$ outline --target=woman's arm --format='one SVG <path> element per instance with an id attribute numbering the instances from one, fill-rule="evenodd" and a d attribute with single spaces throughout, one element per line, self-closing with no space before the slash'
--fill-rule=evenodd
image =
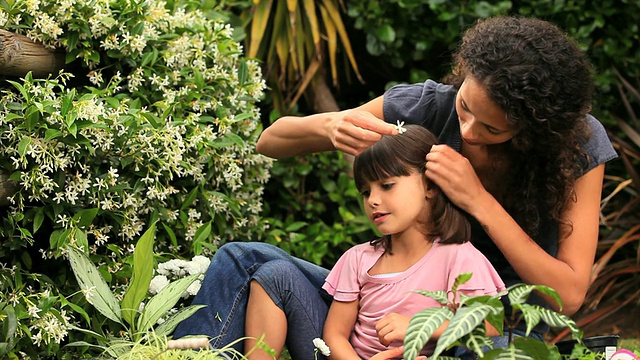
<path id="1" fill-rule="evenodd" d="M 380 96 L 357 108 L 338 112 L 332 112 L 316 114 L 303 117 L 287 116 L 280 118 L 263 131 L 257 143 L 257 150 L 264 155 L 275 158 L 281 158 L 336 149 L 355 156 L 380 139 L 383 134 L 393 135 L 397 133 L 394 126 L 383 121 L 382 106 L 384 97 Z"/>
<path id="2" fill-rule="evenodd" d="M 468 160 L 451 148 L 442 145 L 434 147 L 427 157 L 428 161 L 426 173 L 449 197 L 453 202 L 476 218 L 524 282 L 549 286 L 558 292 L 563 304 L 562 313 L 570 315 L 576 312 L 582 304 L 588 288 L 597 245 L 599 225 L 599 210 L 604 172 L 604 165 L 599 165 L 578 179 L 575 185 L 576 201 L 571 203 L 562 215 L 563 220 L 573 225 L 571 233 L 560 233 L 557 259 L 547 253 L 531 239 L 490 193 L 484 189 Z M 550 303 L 554 309 L 559 310 L 557 304 Z"/>
<path id="3" fill-rule="evenodd" d="M 342 302 L 334 300 L 331 305 L 325 323 L 323 333 L 323 339 L 329 347 L 331 353 L 329 357 L 330 360 L 347 359 L 360 360 L 360 358 L 349 341 L 355 325 L 357 317 L 359 304 L 357 300 L 350 302 Z"/>

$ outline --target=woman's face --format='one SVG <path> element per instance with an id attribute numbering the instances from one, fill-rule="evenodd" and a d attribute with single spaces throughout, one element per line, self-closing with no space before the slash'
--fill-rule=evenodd
<path id="1" fill-rule="evenodd" d="M 461 136 L 464 142 L 472 146 L 482 146 L 498 144 L 508 141 L 515 135 L 515 127 L 507 121 L 506 113 L 494 102 L 490 99 L 484 87 L 473 77 L 467 76 L 465 80 L 462 84 L 457 94 L 456 103 L 456 109 L 459 119 Z"/>

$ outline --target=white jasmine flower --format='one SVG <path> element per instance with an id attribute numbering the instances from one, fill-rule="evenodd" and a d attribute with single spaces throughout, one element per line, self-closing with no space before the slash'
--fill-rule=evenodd
<path id="1" fill-rule="evenodd" d="M 320 351 L 324 356 L 330 356 L 331 353 L 329 348 L 325 342 L 320 338 L 315 338 L 314 340 L 313 338 L 313 343 L 316 349 L 316 351 Z"/>
<path id="2" fill-rule="evenodd" d="M 407 129 L 403 127 L 405 123 L 404 121 L 397 120 L 397 122 L 395 126 L 398 132 L 398 134 L 402 134 L 407 131 Z"/>

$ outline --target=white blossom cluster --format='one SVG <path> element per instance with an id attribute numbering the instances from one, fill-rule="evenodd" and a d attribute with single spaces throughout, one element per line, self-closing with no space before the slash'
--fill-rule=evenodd
<path id="1" fill-rule="evenodd" d="M 182 297 L 186 298 L 190 296 L 195 296 L 200 289 L 202 281 L 210 263 L 210 259 L 203 256 L 196 256 L 190 261 L 179 259 L 172 259 L 158 265 L 157 275 L 152 278 L 149 288 L 149 292 L 152 296 L 158 293 L 173 281 L 186 277 L 186 276 L 199 274 L 199 276 L 186 290 Z"/>
<path id="2" fill-rule="evenodd" d="M 18 217 L 27 210 L 25 202 L 43 202 L 56 205 L 55 220 L 60 227 L 70 229 L 80 225 L 72 213 L 78 208 L 97 208 L 116 220 L 82 229 L 89 234 L 92 253 L 114 241 L 134 241 L 148 225 L 148 216 L 159 211 L 169 227 L 182 229 L 179 238 L 192 241 L 199 227 L 209 221 L 227 224 L 222 233 L 212 234 L 214 241 L 239 237 L 256 238 L 265 228 L 259 216 L 264 185 L 268 179 L 272 160 L 256 153 L 254 145 L 260 114 L 254 103 L 263 96 L 265 85 L 258 62 L 241 58 L 242 46 L 232 39 L 230 25 L 208 20 L 201 12 L 169 7 L 164 1 L 100 0 L 68 0 L 53 2 L 23 0 L 13 6 L 23 10 L 19 15 L 3 13 L 7 24 L 27 23 L 32 26 L 16 26 L 13 31 L 22 32 L 36 41 L 74 53 L 83 45 L 69 40 L 74 37 L 94 47 L 82 49 L 77 55 L 89 66 L 86 75 L 95 89 L 83 95 L 67 86 L 71 78 L 82 74 L 62 73 L 54 79 L 23 81 L 24 92 L 4 91 L 0 100 L 0 109 L 13 109 L 12 104 L 23 103 L 23 107 L 11 117 L 4 111 L 0 116 L 0 155 L 9 158 L 19 178 L 20 191 L 10 198 L 13 216 Z M 103 66 L 99 51 L 116 51 L 122 56 L 138 59 L 134 68 Z M 197 187 L 201 191 L 188 209 L 181 208 L 189 190 Z M 127 7 L 136 8 L 130 20 L 113 20 Z M 37 125 L 25 126 L 24 119 L 34 115 L 38 108 Z M 79 23 L 85 23 L 90 32 L 77 31 Z"/>
<path id="3" fill-rule="evenodd" d="M 15 282 L 16 277 L 21 279 L 22 275 L 18 276 L 19 269 L 14 265 L 10 267 L 4 263 L 0 263 L 0 297 L 0 301 L 13 308 L 16 313 L 17 325 L 15 329 L 17 337 L 29 337 L 29 341 L 39 347 L 54 344 L 60 344 L 66 337 L 72 326 L 73 318 L 61 306 L 56 295 L 52 294 L 49 287 L 44 287 L 40 292 L 29 286 Z M 2 318 L 3 322 L 9 320 Z"/>

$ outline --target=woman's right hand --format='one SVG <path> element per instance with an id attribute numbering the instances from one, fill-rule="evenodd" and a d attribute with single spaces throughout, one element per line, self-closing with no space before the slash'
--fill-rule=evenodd
<path id="1" fill-rule="evenodd" d="M 339 150 L 352 155 L 357 156 L 367 148 L 381 139 L 383 135 L 397 135 L 397 130 L 395 126 L 380 119 L 368 111 L 360 109 L 353 109 L 340 112 L 328 123 L 328 135 L 335 149 Z"/>

